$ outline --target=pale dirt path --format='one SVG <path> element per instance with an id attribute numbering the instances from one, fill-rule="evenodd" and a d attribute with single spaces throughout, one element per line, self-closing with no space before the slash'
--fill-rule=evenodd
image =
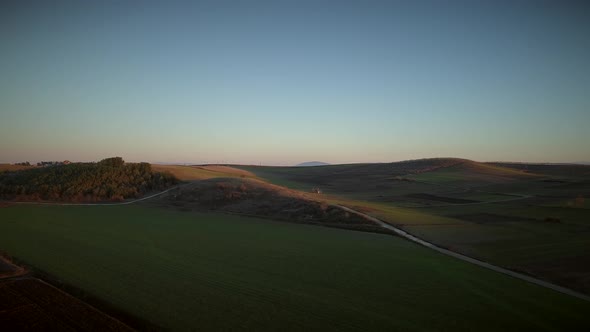
<path id="1" fill-rule="evenodd" d="M 404 238 L 438 252 L 479 266 L 485 268 L 516 278 L 565 294 L 584 300 L 590 301 L 590 296 L 583 294 L 567 288 L 563 287 L 538 279 L 522 274 L 482 261 L 439 247 L 434 244 L 421 239 L 399 228 L 395 227 L 376 218 L 341 205 L 334 205 L 348 212 L 353 213 L 366 218 L 371 221 L 384 228 L 392 231 Z"/>

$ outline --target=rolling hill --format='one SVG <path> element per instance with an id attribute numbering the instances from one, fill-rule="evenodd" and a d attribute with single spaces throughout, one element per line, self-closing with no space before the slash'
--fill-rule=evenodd
<path id="1" fill-rule="evenodd" d="M 328 163 L 317 161 L 311 161 L 309 162 L 305 162 L 295 165 L 297 167 L 307 167 L 318 166 L 322 166 L 331 165 Z"/>
<path id="2" fill-rule="evenodd" d="M 183 211 L 219 211 L 295 222 L 377 232 L 388 232 L 373 223 L 361 217 L 349 213 L 322 200 L 322 196 L 289 189 L 255 179 L 234 178 L 213 178 L 194 182 L 178 188 L 167 195 L 143 204 L 172 208 Z"/>
<path id="3" fill-rule="evenodd" d="M 314 187 L 319 187 L 326 193 L 359 199 L 380 201 L 387 197 L 395 197 L 402 195 L 427 192 L 431 193 L 441 191 L 440 184 L 444 183 L 458 185 L 483 185 L 491 183 L 528 180 L 534 175 L 519 170 L 457 158 L 431 158 L 388 163 L 354 164 L 332 165 L 317 167 L 278 167 L 256 166 L 236 166 L 273 183 L 295 189 L 307 191 Z"/>

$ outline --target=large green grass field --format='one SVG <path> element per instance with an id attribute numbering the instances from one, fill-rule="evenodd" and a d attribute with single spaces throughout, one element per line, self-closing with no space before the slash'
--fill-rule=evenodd
<path id="1" fill-rule="evenodd" d="M 429 159 L 414 161 L 384 164 L 339 165 L 315 167 L 247 167 L 248 170 L 267 180 L 280 184 L 284 181 L 296 181 L 298 185 L 319 186 L 326 191 L 325 199 L 360 210 L 402 228 L 419 237 L 455 251 L 511 269 L 519 271 L 590 295 L 590 175 L 590 167 L 578 165 L 537 165 L 517 164 L 514 169 L 499 165 L 449 159 Z"/>
<path id="2" fill-rule="evenodd" d="M 69 207 L 48 206 L 13 206 L 0 209 L 0 249 L 74 287 L 81 289 L 117 309 L 169 330 L 234 331 L 348 330 L 367 331 L 462 331 L 579 330 L 590 325 L 590 304 L 583 301 L 447 257 L 394 236 L 334 229 L 219 214 L 190 213 L 136 206 Z"/>

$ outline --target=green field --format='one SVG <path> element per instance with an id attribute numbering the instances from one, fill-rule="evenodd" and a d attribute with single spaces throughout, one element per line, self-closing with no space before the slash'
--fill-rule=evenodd
<path id="1" fill-rule="evenodd" d="M 513 168 L 477 162 L 442 158 L 383 164 L 337 165 L 305 168 L 301 167 L 248 167 L 250 171 L 274 183 L 296 182 L 290 186 L 319 186 L 325 190 L 327 200 L 361 210 L 441 246 L 511 269 L 520 271 L 590 295 L 590 198 L 590 167 L 577 165 L 536 165 L 518 164 Z"/>
<path id="2" fill-rule="evenodd" d="M 493 185 L 499 183 L 503 184 L 528 183 L 537 180 L 542 176 L 530 174 L 517 170 L 459 159 L 449 158 L 440 158 L 391 163 L 334 165 L 314 167 L 288 167 L 242 166 L 237 167 L 255 174 L 259 177 L 275 184 L 308 192 L 314 187 L 319 187 L 324 193 L 350 199 L 374 202 L 385 202 L 391 205 L 404 207 L 450 203 L 454 200 L 494 201 L 506 199 L 507 196 L 472 189 L 477 187 Z M 430 200 L 426 199 L 417 200 L 415 195 L 425 193 L 437 196 Z"/>
<path id="3" fill-rule="evenodd" d="M 0 209 L 0 249 L 37 268 L 108 303 L 118 309 L 169 330 L 236 331 L 344 330 L 387 331 L 435 330 L 446 331 L 473 330 L 505 331 L 542 330 L 574 330 L 590 324 L 590 304 L 586 302 L 477 267 L 439 254 L 392 236 L 286 223 L 220 214 L 188 213 L 138 206 L 84 207 L 54 207 L 13 206 Z"/>

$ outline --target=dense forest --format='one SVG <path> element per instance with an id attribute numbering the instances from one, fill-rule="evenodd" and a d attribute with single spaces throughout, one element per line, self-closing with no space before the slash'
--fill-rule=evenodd
<path id="1" fill-rule="evenodd" d="M 110 201 L 120 201 L 130 198 L 136 198 L 152 191 L 162 190 L 179 182 L 172 174 L 152 171 L 150 163 L 125 163 L 123 159 L 119 157 L 105 159 L 97 163 L 74 163 L 66 165 L 57 165 L 10 172 L 0 173 L 0 199 L 70 201 L 81 202 Z"/>

